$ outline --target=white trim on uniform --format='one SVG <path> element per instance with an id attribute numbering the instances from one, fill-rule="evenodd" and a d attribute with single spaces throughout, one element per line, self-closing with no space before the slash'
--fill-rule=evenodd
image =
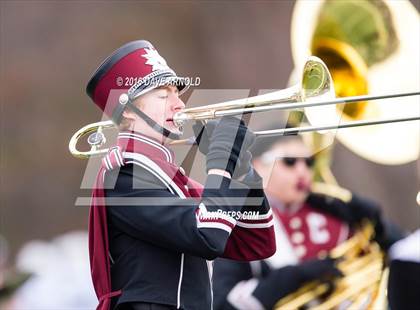
<path id="1" fill-rule="evenodd" d="M 164 153 L 168 162 L 173 162 L 172 154 L 171 153 L 166 147 L 151 139 L 141 135 L 132 133 L 127 133 L 123 132 L 118 135 L 119 138 L 123 138 L 127 139 L 131 138 L 138 141 L 143 142 L 147 144 L 156 148 Z"/>
<path id="2" fill-rule="evenodd" d="M 274 219 L 271 219 L 269 222 L 265 223 L 245 223 L 238 221 L 236 225 L 240 227 L 247 228 L 268 228 L 273 226 L 274 224 Z"/>
<path id="3" fill-rule="evenodd" d="M 104 157 L 104 161 L 106 166 L 108 170 L 112 170 L 112 165 L 110 160 L 108 154 Z"/>
<path id="4" fill-rule="evenodd" d="M 263 310 L 265 309 L 261 302 L 254 296 L 252 294 L 254 290 L 255 290 L 259 283 L 257 279 L 253 278 L 253 279 L 238 282 L 230 291 L 227 296 L 227 300 L 235 309 L 242 310 L 250 310 L 248 309 L 257 310 Z"/>
<path id="5" fill-rule="evenodd" d="M 206 261 L 208 271 L 209 279 L 210 288 L 211 296 L 211 310 L 213 310 L 213 285 L 212 281 L 213 273 L 213 261 L 207 260 Z"/>
<path id="6" fill-rule="evenodd" d="M 229 233 L 229 235 L 232 231 L 232 228 L 229 226 L 223 223 L 217 222 L 201 222 L 197 221 L 197 227 L 200 228 L 212 228 L 221 229 Z"/>
<path id="7" fill-rule="evenodd" d="M 123 160 L 121 152 L 119 148 L 116 148 L 113 150 L 115 155 L 114 155 L 120 167 L 124 165 L 124 160 Z"/>
<path id="8" fill-rule="evenodd" d="M 183 192 L 171 178 L 154 162 L 147 157 L 141 154 L 136 153 L 124 152 L 123 154 L 124 158 L 128 159 L 132 159 L 134 164 L 138 164 L 141 163 L 148 167 L 143 167 L 149 171 L 154 171 L 153 174 L 157 176 L 168 188 L 172 188 L 180 198 L 187 198 Z M 130 161 L 126 163 L 131 163 Z"/>
<path id="9" fill-rule="evenodd" d="M 181 305 L 181 289 L 183 276 L 184 262 L 184 253 L 182 253 L 181 256 L 180 274 L 179 278 L 177 294 L 177 309 L 179 309 Z"/>
<path id="10" fill-rule="evenodd" d="M 102 182 L 105 183 L 105 174 L 107 171 L 108 170 L 104 170 L 103 173 L 102 178 Z"/>
<path id="11" fill-rule="evenodd" d="M 141 161 L 134 160 L 130 160 L 132 161 L 126 161 L 127 164 L 134 164 L 139 166 L 143 168 L 148 171 L 159 179 L 169 190 L 172 194 L 175 194 L 173 189 L 166 183 L 164 179 L 162 179 L 158 173 L 151 169 L 146 165 L 140 162 Z"/>

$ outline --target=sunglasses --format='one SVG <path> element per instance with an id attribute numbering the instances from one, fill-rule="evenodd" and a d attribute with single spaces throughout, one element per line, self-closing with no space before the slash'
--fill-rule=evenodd
<path id="1" fill-rule="evenodd" d="M 288 167 L 291 167 L 295 166 L 296 163 L 301 160 L 304 161 L 304 162 L 308 168 L 312 168 L 314 166 L 315 162 L 315 157 L 313 156 L 309 156 L 311 157 L 281 157 L 282 162 Z"/>

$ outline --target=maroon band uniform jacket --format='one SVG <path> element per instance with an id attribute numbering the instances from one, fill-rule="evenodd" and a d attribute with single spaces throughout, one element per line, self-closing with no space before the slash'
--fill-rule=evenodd
<path id="1" fill-rule="evenodd" d="M 127 302 L 146 302 L 168 305 L 178 309 L 212 309 L 213 298 L 212 287 L 212 260 L 219 257 L 243 261 L 264 259 L 274 254 L 276 249 L 272 213 L 263 191 L 261 179 L 255 174 L 241 182 L 215 175 L 208 175 L 205 187 L 185 176 L 182 169 L 175 164 L 173 152 L 155 140 L 135 132 L 121 132 L 118 137 L 118 145 L 110 150 L 103 160 L 92 196 L 89 225 L 89 246 L 92 278 L 99 301 L 98 309 L 106 310 Z"/>

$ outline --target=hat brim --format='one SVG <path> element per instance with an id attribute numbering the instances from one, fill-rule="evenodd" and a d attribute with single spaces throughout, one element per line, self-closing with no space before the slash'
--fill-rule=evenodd
<path id="1" fill-rule="evenodd" d="M 176 76 L 169 76 L 167 77 L 158 77 L 154 79 L 153 79 L 148 83 L 146 87 L 142 88 L 140 91 L 132 90 L 131 100 L 138 98 L 138 97 L 147 93 L 154 89 L 164 86 L 172 85 L 177 87 L 179 92 L 179 96 L 180 96 L 188 90 L 190 86 L 190 83 L 185 78 Z"/>

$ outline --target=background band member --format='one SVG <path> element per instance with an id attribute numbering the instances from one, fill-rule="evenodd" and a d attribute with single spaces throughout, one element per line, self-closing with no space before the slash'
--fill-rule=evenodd
<path id="1" fill-rule="evenodd" d="M 398 309 L 416 309 L 420 307 L 420 297 L 418 293 L 418 289 L 420 286 L 420 228 L 405 238 L 393 244 L 389 251 L 390 265 L 390 270 L 388 282 L 388 301 L 391 310 Z"/>
<path id="2" fill-rule="evenodd" d="M 311 192 L 314 159 L 311 155 L 310 149 L 304 144 L 300 136 L 289 136 L 258 139 L 252 148 L 254 169 L 263 177 L 265 191 L 273 210 L 275 222 L 277 253 L 268 259 L 249 263 L 240 263 L 218 258 L 215 263 L 215 299 L 216 309 L 271 309 L 278 300 L 297 289 L 305 282 L 316 279 L 323 280 L 341 275 L 332 258 L 318 259 L 326 256 L 328 252 L 350 236 L 354 225 L 366 218 L 374 222 L 377 238 L 385 248 L 393 241 L 385 233 L 385 226 L 379 208 L 372 202 L 355 196 L 347 203 L 337 198 Z"/>
<path id="3" fill-rule="evenodd" d="M 248 157 L 241 156 L 241 148 L 245 154 L 254 141 L 254 134 L 237 118 L 223 118 L 213 126 L 212 132 L 203 129 L 200 149 L 206 154 L 206 170 L 208 175 L 204 187 L 185 175 L 183 169 L 175 163 L 173 153 L 166 144 L 183 134 L 172 122 L 173 114 L 185 107 L 179 95 L 187 89 L 183 79 L 177 76 L 148 41 L 133 41 L 119 48 L 103 62 L 93 75 L 87 86 L 87 92 L 94 102 L 119 125 L 120 130 L 116 144 L 103 159 L 94 190 L 89 222 L 91 271 L 100 309 L 118 308 L 125 309 L 212 309 L 212 260 L 219 256 L 244 261 L 267 258 L 275 252 L 275 243 L 271 211 L 262 190 L 262 182 L 257 174 L 247 174 L 242 182 L 232 179 L 235 170 L 252 171 Z M 250 221 L 232 215 L 244 210 L 258 211 L 258 217 Z M 133 78 L 137 83 L 128 86 L 124 84 L 125 78 Z"/>

